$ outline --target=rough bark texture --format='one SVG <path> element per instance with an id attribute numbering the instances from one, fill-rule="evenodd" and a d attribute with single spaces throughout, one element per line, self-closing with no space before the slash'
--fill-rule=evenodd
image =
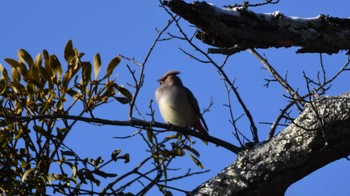
<path id="1" fill-rule="evenodd" d="M 244 9 L 226 10 L 216 7 L 205 2 L 199 2 L 187 3 L 181 0 L 170 0 L 163 3 L 173 11 L 202 30 L 195 35 L 198 39 L 207 44 L 217 47 L 209 50 L 208 52 L 213 53 L 231 54 L 242 51 L 249 48 L 259 48 L 300 46 L 299 53 L 314 52 L 326 53 L 330 54 L 339 52 L 341 50 L 350 50 L 350 19 L 345 19 L 321 15 L 315 18 L 305 19 L 288 17 L 278 12 L 270 14 L 260 14 Z"/>
<path id="2" fill-rule="evenodd" d="M 255 148 L 246 150 L 239 153 L 236 161 L 216 176 L 210 180 L 196 188 L 192 193 L 194 195 L 273 195 L 283 195 L 286 189 L 293 183 L 299 180 L 305 176 L 335 160 L 346 157 L 350 154 L 350 93 L 335 97 L 324 97 L 316 100 L 311 104 L 297 117 L 293 123 L 268 142 L 255 147 Z"/>

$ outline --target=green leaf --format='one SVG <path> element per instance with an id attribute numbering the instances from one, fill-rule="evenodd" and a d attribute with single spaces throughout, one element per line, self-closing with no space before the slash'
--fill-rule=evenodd
<path id="1" fill-rule="evenodd" d="M 11 76 L 13 81 L 20 81 L 21 77 L 16 68 L 12 68 L 11 71 Z"/>
<path id="2" fill-rule="evenodd" d="M 49 60 L 50 64 L 49 65 L 51 66 L 49 66 L 45 64 L 45 68 L 50 68 L 52 72 L 52 76 L 56 75 L 56 71 L 59 79 L 60 78 L 62 74 L 62 68 L 61 64 L 58 59 L 56 55 L 50 55 Z M 46 67 L 47 66 L 49 67 Z"/>
<path id="3" fill-rule="evenodd" d="M 71 88 L 67 90 L 67 94 L 68 94 L 72 97 L 77 98 L 78 92 L 74 90 Z"/>
<path id="4" fill-rule="evenodd" d="M 80 169 L 77 173 L 77 175 L 81 183 L 86 184 L 87 184 L 87 182 L 85 176 L 83 172 L 82 173 Z"/>
<path id="5" fill-rule="evenodd" d="M 60 79 L 62 76 L 62 67 L 60 63 L 57 65 L 55 72 L 56 70 L 57 74 L 57 78 Z"/>
<path id="6" fill-rule="evenodd" d="M 116 157 L 120 154 L 121 150 L 119 149 L 118 149 L 114 151 L 111 155 L 112 160 L 115 161 L 116 161 L 118 157 Z"/>
<path id="7" fill-rule="evenodd" d="M 175 135 L 173 134 L 168 136 L 167 135 L 166 139 L 177 139 L 178 137 L 178 135 Z"/>
<path id="8" fill-rule="evenodd" d="M 6 83 L 5 79 L 1 79 L 0 82 L 0 95 L 2 95 L 6 92 L 7 88 L 7 81 Z"/>
<path id="9" fill-rule="evenodd" d="M 21 77 L 22 75 L 24 79 L 26 82 L 28 79 L 28 70 L 25 65 L 24 63 L 20 63 L 18 67 L 17 66 L 17 71 L 18 71 L 20 75 L 21 73 Z"/>
<path id="10" fill-rule="evenodd" d="M 34 61 L 34 66 L 38 68 L 38 67 L 42 65 L 42 55 L 39 53 L 36 57 Z"/>
<path id="11" fill-rule="evenodd" d="M 72 179 L 75 178 L 77 172 L 77 168 L 72 164 L 74 163 L 68 162 L 62 162 L 65 164 L 69 166 L 72 170 L 72 176 L 71 177 Z"/>
<path id="12" fill-rule="evenodd" d="M 194 162 L 199 168 L 203 169 L 204 168 L 202 164 L 197 158 L 190 154 L 189 155 Z"/>
<path id="13" fill-rule="evenodd" d="M 84 175 L 84 177 L 88 180 L 92 181 L 94 183 L 98 186 L 100 185 L 100 181 L 96 179 L 93 175 L 91 171 L 87 170 L 85 170 Z"/>
<path id="14" fill-rule="evenodd" d="M 26 64 L 24 64 L 13 59 L 7 58 L 5 59 L 4 59 L 12 68 L 12 72 L 14 72 L 13 70 L 15 69 L 17 73 L 12 73 L 12 78 L 14 74 L 19 74 L 24 77 L 27 77 L 28 71 L 25 65 Z M 18 80 L 18 77 L 17 78 Z"/>
<path id="15" fill-rule="evenodd" d="M 12 81 L 10 85 L 11 87 L 15 92 L 16 93 L 24 93 L 25 91 L 25 87 L 20 83 L 16 81 Z"/>
<path id="16" fill-rule="evenodd" d="M 29 85 L 33 84 L 37 87 L 41 89 L 43 86 L 43 85 L 40 80 L 40 77 L 38 82 L 38 80 L 34 80 L 34 77 L 33 79 L 29 79 L 27 82 L 27 84 L 31 84 Z M 34 86 L 33 87 L 34 89 Z"/>
<path id="17" fill-rule="evenodd" d="M 132 100 L 132 95 L 126 88 L 119 86 L 117 88 L 119 92 L 125 96 L 128 100 L 128 102 L 131 102 Z"/>
<path id="18" fill-rule="evenodd" d="M 95 170 L 92 172 L 104 178 L 111 177 L 116 177 L 117 175 L 118 174 L 108 173 L 107 173 L 103 171 L 99 170 Z"/>
<path id="19" fill-rule="evenodd" d="M 46 69 L 41 66 L 40 65 L 39 70 L 40 74 L 45 81 L 50 81 L 50 79 L 51 79 L 49 74 Z"/>
<path id="20" fill-rule="evenodd" d="M 0 94 L 3 95 L 5 93 L 8 86 L 8 80 L 9 80 L 7 71 L 0 63 L 0 71 L 2 74 L 0 82 L 1 86 L 0 84 Z"/>
<path id="21" fill-rule="evenodd" d="M 163 171 L 165 182 L 167 182 L 168 176 L 167 172 L 167 168 L 166 164 L 163 163 L 162 165 L 163 167 Z"/>
<path id="22" fill-rule="evenodd" d="M 27 170 L 26 171 L 23 175 L 21 180 L 22 182 L 23 183 L 26 179 L 29 174 L 34 170 L 32 168 Z"/>
<path id="23" fill-rule="evenodd" d="M 20 66 L 20 63 L 17 61 L 13 59 L 9 58 L 5 58 L 4 60 L 13 68 L 16 68 Z"/>
<path id="24" fill-rule="evenodd" d="M 20 61 L 21 62 L 25 62 L 27 63 L 29 67 L 33 66 L 33 60 L 29 53 L 25 50 L 23 49 L 19 49 L 18 52 L 18 57 Z"/>
<path id="25" fill-rule="evenodd" d="M 93 163 L 96 167 L 100 164 L 104 162 L 104 161 L 100 155 L 96 160 L 92 161 L 92 165 Z"/>
<path id="26" fill-rule="evenodd" d="M 184 145 L 184 148 L 192 153 L 197 157 L 200 157 L 200 153 L 196 150 L 192 148 L 191 147 L 186 145 L 185 147 Z"/>
<path id="27" fill-rule="evenodd" d="M 72 40 L 69 40 L 66 45 L 64 51 L 64 57 L 67 63 L 68 61 L 68 64 L 75 55 L 75 52 L 73 48 L 73 45 Z"/>
<path id="28" fill-rule="evenodd" d="M 62 86 L 63 88 L 67 88 L 72 77 L 72 71 L 70 68 L 64 75 L 62 81 Z"/>
<path id="29" fill-rule="evenodd" d="M 56 127 L 57 134 L 57 138 L 60 139 L 62 139 L 64 133 L 65 133 L 70 130 L 68 129 L 70 128 L 60 128 Z"/>
<path id="30" fill-rule="evenodd" d="M 50 177 L 48 176 L 42 176 L 43 179 L 44 177 L 44 181 L 45 181 L 50 185 L 52 185 L 52 181 Z M 43 190 L 43 192 L 44 192 L 44 191 Z"/>
<path id="31" fill-rule="evenodd" d="M 147 135 L 149 142 L 152 142 L 150 143 L 154 144 L 153 139 L 154 138 L 153 131 L 151 130 L 147 130 Z"/>
<path id="32" fill-rule="evenodd" d="M 176 156 L 184 156 L 185 154 L 183 150 L 179 148 L 178 149 L 177 148 L 175 152 Z"/>
<path id="33" fill-rule="evenodd" d="M 112 73 L 118 64 L 120 63 L 121 59 L 120 57 L 116 57 L 112 59 L 108 65 L 107 68 L 106 74 L 104 78 L 109 78 Z"/>
<path id="34" fill-rule="evenodd" d="M 95 79 L 97 79 L 99 71 L 100 71 L 101 65 L 101 60 L 100 55 L 101 54 L 97 53 L 94 58 L 94 71 Z"/>
<path id="35" fill-rule="evenodd" d="M 75 154 L 71 151 L 61 151 L 61 155 L 64 156 L 73 156 L 74 158 Z"/>
<path id="36" fill-rule="evenodd" d="M 50 136 L 49 135 L 47 131 L 41 127 L 36 125 L 34 125 L 33 128 L 35 131 L 37 133 L 46 137 Z"/>
<path id="37" fill-rule="evenodd" d="M 6 69 L 1 66 L 2 72 L 2 78 L 6 80 L 6 84 L 9 80 L 8 73 Z"/>
<path id="38" fill-rule="evenodd" d="M 67 100 L 67 98 L 65 97 L 60 96 L 58 100 L 55 108 L 55 112 L 57 112 L 61 111 L 61 113 L 64 107 L 64 102 L 68 101 Z"/>
<path id="39" fill-rule="evenodd" d="M 90 81 L 91 78 L 92 68 L 91 64 L 88 62 L 83 62 L 82 65 L 82 76 L 84 84 L 85 84 Z"/>
<path id="40" fill-rule="evenodd" d="M 42 53 L 43 53 L 44 60 L 49 62 L 49 57 L 50 57 L 48 52 L 45 50 L 44 49 Z"/>
<path id="41" fill-rule="evenodd" d="M 37 87 L 41 86 L 40 75 L 39 68 L 42 66 L 38 64 L 38 67 L 36 67 L 37 65 L 30 67 L 29 74 L 29 76 L 30 80 L 35 81 L 36 86 L 39 86 Z"/>
<path id="42" fill-rule="evenodd" d="M 173 196 L 173 193 L 170 191 L 166 190 L 164 193 L 164 196 Z"/>
<path id="43" fill-rule="evenodd" d="M 119 157 L 120 159 L 124 159 L 125 161 L 123 162 L 128 163 L 130 161 L 130 157 L 128 153 L 125 154 Z"/>
<path id="44" fill-rule="evenodd" d="M 121 97 L 115 97 L 116 100 L 122 104 L 126 104 L 130 102 L 129 101 L 127 98 Z"/>
<path id="45" fill-rule="evenodd" d="M 29 95 L 32 95 L 35 93 L 34 88 L 34 84 L 30 81 L 31 82 L 27 82 L 26 89 Z M 31 100 L 31 96 L 29 97 Z M 28 104 L 28 99 L 27 102 Z"/>

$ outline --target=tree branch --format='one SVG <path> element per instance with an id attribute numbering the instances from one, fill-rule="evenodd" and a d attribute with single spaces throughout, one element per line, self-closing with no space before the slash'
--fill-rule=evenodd
<path id="1" fill-rule="evenodd" d="M 111 120 L 96 118 L 91 118 L 87 117 L 70 115 L 60 114 L 49 114 L 45 115 L 25 116 L 14 116 L 12 117 L 8 116 L 0 115 L 0 118 L 5 118 L 9 121 L 26 122 L 34 120 L 53 119 L 57 119 L 74 120 L 75 122 L 80 121 L 105 125 L 125 126 L 129 126 L 134 127 L 145 129 L 154 128 L 156 127 L 174 131 L 186 135 L 190 135 L 195 137 L 215 144 L 225 148 L 235 153 L 239 153 L 242 149 L 232 144 L 222 140 L 209 135 L 204 135 L 186 128 L 179 127 L 163 123 L 155 122 L 151 122 L 137 119 L 121 121 L 119 120 Z"/>
<path id="2" fill-rule="evenodd" d="M 238 154 L 237 161 L 225 169 L 219 174 L 210 180 L 196 188 L 192 193 L 194 195 L 283 195 L 286 189 L 293 183 L 299 180 L 305 176 L 329 163 L 341 158 L 347 157 L 350 153 L 350 93 L 335 97 L 323 97 L 313 102 L 284 130 L 274 137 L 268 142 L 250 149 L 245 150 Z"/>
<path id="3" fill-rule="evenodd" d="M 323 15 L 313 18 L 300 18 L 288 17 L 278 12 L 267 14 L 256 13 L 249 11 L 243 7 L 236 7 L 232 9 L 222 9 L 204 2 L 199 2 L 187 3 L 181 0 L 172 0 L 168 1 L 163 1 L 164 5 L 168 6 L 173 12 L 179 15 L 202 30 L 197 32 L 196 37 L 205 43 L 219 48 L 209 49 L 208 53 L 233 54 L 251 48 L 288 47 L 297 46 L 302 47 L 296 52 L 301 53 L 329 53 L 327 54 L 337 53 L 341 50 L 350 50 L 350 19 L 332 17 Z"/>

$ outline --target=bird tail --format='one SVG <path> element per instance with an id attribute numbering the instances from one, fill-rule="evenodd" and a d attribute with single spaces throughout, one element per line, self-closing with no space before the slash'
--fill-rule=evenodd
<path id="1" fill-rule="evenodd" d="M 193 125 L 195 126 L 192 126 L 202 134 L 204 135 L 208 135 L 208 130 L 204 128 L 199 120 Z"/>
<path id="2" fill-rule="evenodd" d="M 204 135 L 209 135 L 207 130 L 203 127 L 200 121 L 198 120 L 193 126 L 198 132 Z M 203 143 L 207 145 L 208 145 L 208 142 L 207 141 L 202 139 Z"/>

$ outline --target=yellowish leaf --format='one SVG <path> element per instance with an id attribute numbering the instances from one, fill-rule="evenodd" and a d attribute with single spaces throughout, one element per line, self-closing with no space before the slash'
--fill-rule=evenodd
<path id="1" fill-rule="evenodd" d="M 189 154 L 191 158 L 198 167 L 202 169 L 204 168 L 202 164 L 197 158 L 190 154 Z"/>
<path id="2" fill-rule="evenodd" d="M 18 67 L 20 63 L 17 61 L 13 59 L 9 58 L 5 58 L 4 60 L 13 68 L 17 68 Z"/>
<path id="3" fill-rule="evenodd" d="M 75 55 L 75 52 L 73 48 L 73 45 L 72 40 L 69 40 L 66 45 L 64 51 L 64 57 L 67 63 L 68 61 L 68 64 Z"/>
<path id="4" fill-rule="evenodd" d="M 121 59 L 120 57 L 116 57 L 112 59 L 109 64 L 108 64 L 106 73 L 105 78 L 109 78 L 112 73 L 118 64 L 120 63 Z"/>
<path id="5" fill-rule="evenodd" d="M 22 183 L 26 180 L 28 175 L 32 172 L 33 172 L 33 171 L 32 167 L 31 169 L 29 169 L 23 174 L 22 179 L 21 178 Z"/>
<path id="6" fill-rule="evenodd" d="M 23 49 L 19 49 L 18 52 L 18 57 L 20 62 L 25 62 L 27 63 L 29 67 L 33 66 L 33 60 L 29 53 L 25 50 Z"/>
<path id="7" fill-rule="evenodd" d="M 100 71 L 101 65 L 101 60 L 100 55 L 101 54 L 97 53 L 94 58 L 94 71 L 95 79 L 97 79 L 99 71 Z"/>
<path id="8" fill-rule="evenodd" d="M 130 103 L 132 100 L 132 95 L 126 88 L 119 86 L 117 87 L 119 88 L 117 88 L 119 92 L 125 96 L 128 100 Z"/>
<path id="9" fill-rule="evenodd" d="M 38 68 L 38 67 L 42 65 L 42 55 L 39 53 L 36 57 L 34 61 L 34 66 Z"/>

